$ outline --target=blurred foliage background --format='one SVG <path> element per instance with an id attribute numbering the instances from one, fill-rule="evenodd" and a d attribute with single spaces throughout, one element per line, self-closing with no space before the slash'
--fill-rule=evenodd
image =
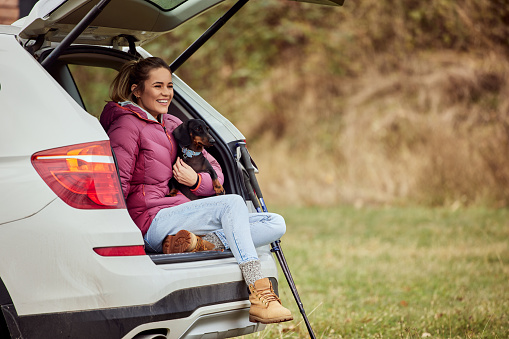
<path id="1" fill-rule="evenodd" d="M 509 4 L 504 0 L 432 0 L 424 2 L 415 0 L 346 0 L 344 7 L 321 6 L 284 0 L 267 0 L 250 2 L 187 62 L 175 73 L 240 129 L 247 138 L 250 151 L 261 170 L 260 177 L 266 200 L 281 205 L 320 205 L 353 204 L 357 206 L 387 204 L 420 204 L 432 206 L 471 206 L 506 207 L 509 203 L 509 60 Z M 148 51 L 171 62 L 235 2 L 227 2 L 186 23 L 176 30 L 145 45 Z M 91 84 L 99 80 L 91 74 Z"/>

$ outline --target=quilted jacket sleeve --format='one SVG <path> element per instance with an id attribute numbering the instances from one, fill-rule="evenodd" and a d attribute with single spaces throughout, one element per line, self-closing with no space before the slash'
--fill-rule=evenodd
<path id="1" fill-rule="evenodd" d="M 139 152 L 139 144 L 140 132 L 139 128 L 135 123 L 136 118 L 134 116 L 124 115 L 113 122 L 107 132 L 110 138 L 110 142 L 115 154 L 117 160 L 123 193 L 125 198 L 129 195 L 131 187 L 131 181 L 134 170 L 135 170 L 136 162 Z"/>

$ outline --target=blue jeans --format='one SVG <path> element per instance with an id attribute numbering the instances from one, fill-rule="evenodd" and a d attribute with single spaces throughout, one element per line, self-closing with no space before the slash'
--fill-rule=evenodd
<path id="1" fill-rule="evenodd" d="M 258 259 L 256 248 L 278 240 L 286 231 L 285 221 L 280 215 L 272 213 L 250 213 L 243 199 L 238 195 L 222 195 L 196 200 L 177 206 L 160 210 L 152 222 L 144 238 L 146 245 L 155 252 L 162 252 L 162 242 L 167 235 L 172 235 L 183 229 L 198 235 L 204 235 L 210 233 L 215 233 L 225 246 L 226 249 L 230 249 L 239 264 Z"/>

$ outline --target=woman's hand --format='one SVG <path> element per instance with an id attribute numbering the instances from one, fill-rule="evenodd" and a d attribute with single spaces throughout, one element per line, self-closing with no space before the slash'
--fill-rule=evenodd
<path id="1" fill-rule="evenodd" d="M 186 186 L 192 187 L 197 183 L 198 179 L 198 174 L 188 165 L 180 158 L 178 157 L 173 167 L 173 175 L 178 182 Z"/>

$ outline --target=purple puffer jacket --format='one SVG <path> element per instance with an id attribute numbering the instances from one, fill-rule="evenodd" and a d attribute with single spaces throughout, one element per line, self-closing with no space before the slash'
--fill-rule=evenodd
<path id="1" fill-rule="evenodd" d="M 133 105 L 121 106 L 114 102 L 107 102 L 99 121 L 109 136 L 111 144 L 116 156 L 119 169 L 122 187 L 128 210 L 131 217 L 144 235 L 147 231 L 153 219 L 161 209 L 175 206 L 190 201 L 181 193 L 174 197 L 168 197 L 169 191 L 168 182 L 173 177 L 172 168 L 177 156 L 177 144 L 172 132 L 176 127 L 182 123 L 178 118 L 168 114 L 163 114 L 162 123 L 149 119 L 144 111 Z M 199 184 L 192 192 L 198 196 L 210 196 L 214 194 L 212 179 L 208 173 L 199 173 Z M 221 183 L 225 180 L 219 164 L 211 155 L 204 151 L 203 153 L 215 170 Z"/>

